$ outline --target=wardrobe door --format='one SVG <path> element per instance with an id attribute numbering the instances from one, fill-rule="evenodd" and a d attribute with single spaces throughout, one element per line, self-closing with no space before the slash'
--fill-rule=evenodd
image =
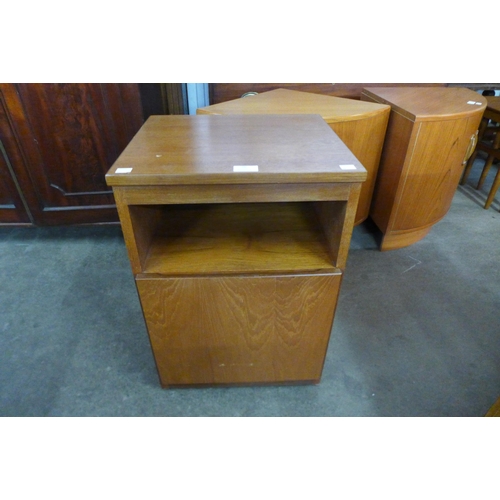
<path id="1" fill-rule="evenodd" d="M 30 219 L 22 200 L 22 195 L 14 173 L 12 164 L 18 161 L 19 156 L 5 110 L 4 101 L 0 92 L 0 224 L 13 223 L 30 223 Z"/>
<path id="2" fill-rule="evenodd" d="M 23 152 L 24 162 L 20 176 L 24 180 L 22 188 L 36 224 L 64 224 L 118 221 L 113 194 L 106 184 L 104 175 L 143 123 L 142 111 L 138 84 L 2 84 L 5 100 L 17 140 Z"/>

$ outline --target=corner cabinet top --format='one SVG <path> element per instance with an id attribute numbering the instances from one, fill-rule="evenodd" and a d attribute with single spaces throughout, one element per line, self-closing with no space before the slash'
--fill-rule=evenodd
<path id="1" fill-rule="evenodd" d="M 486 98 L 478 93 L 469 89 L 448 87 L 372 87 L 362 89 L 361 100 L 364 96 L 378 103 L 391 105 L 393 111 L 397 112 L 413 121 L 429 121 L 455 119 L 472 115 L 478 112 L 484 112 L 486 105 Z"/>
<path id="2" fill-rule="evenodd" d="M 363 119 L 378 115 L 388 110 L 390 106 L 357 100 L 286 89 L 277 89 L 270 91 L 197 109 L 197 114 L 220 114 L 224 115 L 233 114 L 318 114 L 328 123 L 352 121 Z"/>
<path id="3" fill-rule="evenodd" d="M 175 115 L 150 116 L 107 173 L 106 180 L 109 186 L 129 186 L 189 184 L 246 184 L 335 182 L 352 183 L 365 181 L 367 174 L 363 166 L 322 118 L 318 115 L 302 114 L 296 115 Z"/>

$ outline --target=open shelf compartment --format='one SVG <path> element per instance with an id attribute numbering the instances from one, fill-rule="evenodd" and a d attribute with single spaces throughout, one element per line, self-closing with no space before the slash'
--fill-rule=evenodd
<path id="1" fill-rule="evenodd" d="M 327 236 L 318 213 L 318 205 L 312 202 L 283 202 L 275 203 L 210 204 L 129 206 L 135 233 L 140 236 L 137 244 L 144 273 L 170 276 L 195 275 L 321 272 L 335 272 L 334 253 L 330 247 Z"/>

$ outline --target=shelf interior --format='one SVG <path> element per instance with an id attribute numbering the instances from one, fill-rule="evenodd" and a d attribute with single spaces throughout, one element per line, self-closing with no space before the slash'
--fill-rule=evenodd
<path id="1" fill-rule="evenodd" d="M 284 202 L 280 203 L 255 203 L 130 206 L 136 224 L 146 228 L 142 233 L 144 241 L 139 245 L 144 253 L 143 273 L 170 275 L 192 275 L 313 272 L 323 271 L 336 272 L 323 229 L 316 214 L 314 204 L 310 202 Z"/>

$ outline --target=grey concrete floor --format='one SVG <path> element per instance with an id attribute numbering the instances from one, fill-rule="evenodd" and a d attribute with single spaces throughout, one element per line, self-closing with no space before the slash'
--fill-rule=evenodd
<path id="1" fill-rule="evenodd" d="M 378 231 L 368 222 L 355 229 L 321 384 L 314 386 L 250 387 L 161 390 L 119 226 L 26 228 L 0 227 L 0 416 L 482 416 L 500 395 L 500 217 L 498 200 L 488 211 L 482 208 L 488 186 L 478 193 L 473 187 L 482 163 L 478 159 L 467 185 L 458 188 L 450 211 L 423 240 L 405 249 L 381 253 L 377 248 Z"/>

